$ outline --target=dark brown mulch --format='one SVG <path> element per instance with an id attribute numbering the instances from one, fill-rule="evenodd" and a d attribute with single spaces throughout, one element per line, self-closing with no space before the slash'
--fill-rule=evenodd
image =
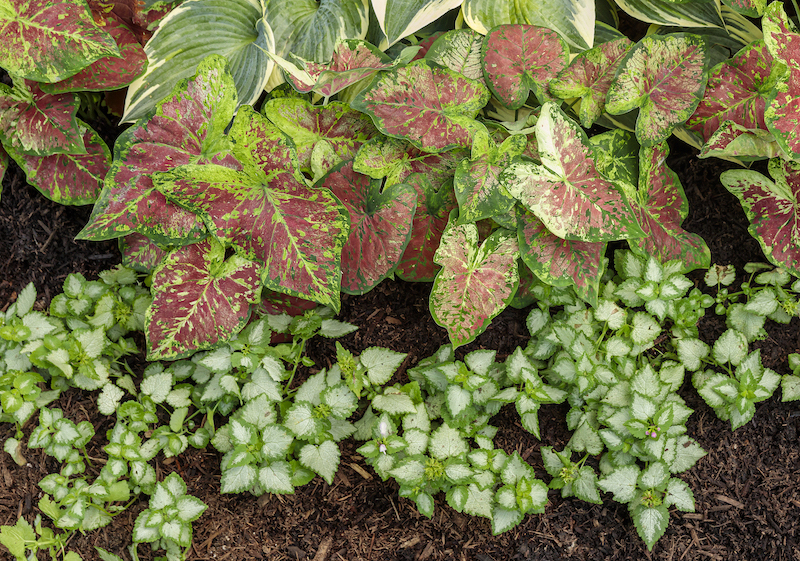
<path id="1" fill-rule="evenodd" d="M 211 451 L 190 450 L 173 461 L 158 459 L 159 476 L 175 470 L 183 476 L 191 492 L 209 504 L 209 510 L 194 525 L 194 541 L 189 559 L 347 560 L 474 560 L 478 561 L 623 560 L 627 559 L 774 561 L 800 560 L 800 442 L 800 409 L 797 404 L 782 404 L 777 396 L 759 405 L 754 421 L 732 434 L 729 425 L 718 420 L 687 382 L 680 394 L 695 411 L 689 422 L 689 433 L 709 454 L 683 476 L 695 493 L 697 513 L 673 512 L 667 532 L 650 554 L 637 536 L 625 508 L 607 498 L 603 505 L 592 505 L 551 492 L 546 514 L 527 517 L 519 527 L 501 536 L 492 536 L 489 522 L 456 513 L 439 500 L 432 521 L 420 516 L 410 502 L 397 496 L 395 483 L 380 481 L 357 454 L 353 443 L 343 445 L 341 467 L 332 487 L 317 479 L 292 496 L 220 496 L 219 491 L 219 456 Z M 12 169 L 5 179 L 0 209 L 0 309 L 32 279 L 42 295 L 40 307 L 58 292 L 66 273 L 80 271 L 89 277 L 117 262 L 115 243 L 77 243 L 71 240 L 89 215 L 86 209 L 70 209 L 51 204 L 21 180 L 18 170 Z M 361 327 L 341 342 L 355 353 L 376 344 L 409 353 L 407 367 L 446 343 L 446 334 L 429 316 L 427 298 L 431 285 L 387 281 L 363 297 L 344 297 L 341 318 Z M 743 266 L 747 261 L 763 260 L 758 244 L 747 234 L 747 223 L 737 201 L 720 186 L 717 175 L 730 164 L 697 160 L 689 151 L 676 145 L 670 164 L 681 177 L 692 211 L 684 227 L 705 237 L 716 262 Z M 7 455 L 0 456 L 0 524 L 12 524 L 20 514 L 32 521 L 40 494 L 36 481 L 57 466 L 37 450 L 27 451 L 28 465 L 18 468 Z M 134 519 L 145 506 L 141 500 L 106 528 L 85 536 L 76 535 L 69 545 L 88 559 L 95 559 L 93 544 L 126 556 Z M 508 310 L 499 316 L 485 333 L 460 353 L 477 348 L 495 348 L 501 358 L 526 342 L 523 311 Z M 783 374 L 787 369 L 787 354 L 800 351 L 800 322 L 796 319 L 788 326 L 769 325 L 769 338 L 759 343 L 765 365 Z M 538 451 L 540 443 L 522 429 L 513 410 L 504 409 L 493 424 L 499 426 L 498 443 L 508 450 L 518 450 L 546 478 Z M 561 448 L 569 437 L 564 420 L 564 407 L 544 407 L 540 414 L 543 443 Z M 93 396 L 70 391 L 57 402 L 71 419 L 98 421 Z M 334 355 L 331 341 L 311 341 L 308 351 L 319 367 L 328 365 Z M 705 318 L 700 325 L 701 335 L 711 341 L 725 328 L 717 318 Z M 103 457 L 98 437 L 89 447 L 91 457 Z M 102 435 L 111 425 L 104 419 L 97 432 Z M 144 545 L 139 549 L 143 559 L 152 558 Z"/>

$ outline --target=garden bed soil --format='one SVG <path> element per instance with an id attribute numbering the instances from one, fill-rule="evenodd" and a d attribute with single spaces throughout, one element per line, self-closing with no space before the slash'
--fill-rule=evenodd
<path id="1" fill-rule="evenodd" d="M 648 559 L 676 561 L 800 561 L 800 406 L 781 403 L 779 395 L 759 404 L 754 420 L 733 433 L 696 394 L 688 379 L 680 393 L 694 412 L 688 423 L 688 433 L 709 453 L 682 477 L 694 492 L 696 513 L 671 512 L 669 528 L 650 553 L 639 538 L 625 508 L 605 496 L 602 506 L 560 497 L 559 491 L 551 491 L 545 514 L 528 516 L 510 532 L 492 537 L 489 521 L 456 513 L 438 496 L 433 519 L 425 519 L 407 499 L 398 498 L 396 483 L 380 481 L 357 453 L 353 442 L 343 444 L 341 466 L 332 486 L 318 478 L 289 496 L 220 495 L 219 455 L 210 448 L 200 451 L 191 448 L 175 459 L 156 458 L 158 478 L 177 470 L 192 493 L 210 506 L 194 526 L 194 540 L 188 559 L 348 561 L 368 560 L 439 561 L 629 560 Z M 29 186 L 13 163 L 4 180 L 0 208 L 0 309 L 5 309 L 27 283 L 34 282 L 39 293 L 36 309 L 45 309 L 69 273 L 81 272 L 89 279 L 120 261 L 115 242 L 76 242 L 73 238 L 87 220 L 91 208 L 68 208 L 50 202 Z M 446 332 L 431 320 L 427 300 L 431 285 L 388 280 L 363 297 L 343 296 L 341 319 L 359 325 L 359 330 L 340 341 L 355 354 L 372 345 L 407 353 L 406 368 L 447 342 Z M 669 164 L 680 176 L 692 209 L 684 227 L 705 237 L 715 263 L 732 263 L 740 270 L 747 261 L 764 261 L 758 244 L 750 237 L 742 207 L 718 182 L 719 172 L 733 166 L 716 160 L 699 161 L 690 149 L 675 143 Z M 0 455 L 0 524 L 13 524 L 20 515 L 32 522 L 41 493 L 36 482 L 59 466 L 40 450 L 25 450 L 28 463 L 20 468 L 5 454 Z M 562 448 L 568 440 L 564 406 L 544 406 L 540 412 L 542 444 L 523 429 L 513 408 L 506 407 L 492 423 L 500 428 L 496 443 L 509 452 L 516 450 L 535 467 L 537 475 L 548 481 L 538 450 L 541 444 Z M 96 559 L 95 544 L 129 559 L 127 550 L 135 517 L 146 507 L 146 497 L 118 516 L 111 525 L 84 536 L 76 534 L 68 545 L 86 559 Z M 525 311 L 507 309 L 475 342 L 458 351 L 458 356 L 476 348 L 496 348 L 501 359 L 526 342 Z M 769 338 L 758 343 L 765 366 L 786 374 L 788 353 L 800 351 L 800 322 L 796 317 L 788 326 L 768 324 Z M 100 436 L 112 427 L 109 419 L 97 413 L 94 394 L 68 391 L 54 405 L 75 421 L 91 420 Z M 328 366 L 335 355 L 333 341 L 311 340 L 308 351 L 318 367 Z M 712 342 L 726 327 L 713 314 L 699 323 L 701 337 Z M 90 457 L 103 458 L 99 435 L 88 446 Z M 153 559 L 149 546 L 139 547 L 140 559 Z M 13 434 L 8 425 L 0 431 L 0 440 Z M 24 427 L 27 436 L 35 422 Z M 690 276 L 698 284 L 700 274 Z"/>

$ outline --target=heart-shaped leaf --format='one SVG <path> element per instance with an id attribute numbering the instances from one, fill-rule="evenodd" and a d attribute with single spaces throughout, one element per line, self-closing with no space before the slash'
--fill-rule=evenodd
<path id="1" fill-rule="evenodd" d="M 636 123 L 636 137 L 644 147 L 656 144 L 666 139 L 677 125 L 685 121 L 691 116 L 701 100 L 705 86 L 705 72 L 710 56 L 701 37 L 689 34 L 673 34 L 666 36 L 648 36 L 635 45 L 621 62 L 615 79 L 609 90 L 605 110 L 612 114 L 622 114 L 638 107 L 639 113 Z"/>
<path id="2" fill-rule="evenodd" d="M 371 4 L 379 25 L 385 36 L 389 46 L 440 18 L 447 12 L 461 5 L 462 0 L 372 0 Z"/>
<path id="3" fill-rule="evenodd" d="M 735 158 L 741 161 L 746 161 L 777 157 L 785 155 L 772 133 L 765 130 L 749 129 L 731 121 L 725 121 L 720 126 L 711 136 L 702 147 L 699 156 L 701 158 L 713 157 L 724 158 Z"/>
<path id="4" fill-rule="evenodd" d="M 435 63 L 460 73 L 471 79 L 483 82 L 482 53 L 483 36 L 471 29 L 458 29 L 446 32 L 436 39 L 425 54 L 425 58 Z"/>
<path id="5" fill-rule="evenodd" d="M 754 18 L 762 16 L 767 4 L 767 0 L 723 0 L 727 5 L 743 15 Z"/>
<path id="6" fill-rule="evenodd" d="M 566 44 L 557 33 L 548 28 L 529 25 L 501 25 L 492 29 L 486 36 L 483 43 L 484 62 L 483 69 L 486 82 L 495 96 L 510 109 L 518 109 L 527 101 L 530 91 L 535 94 L 540 103 L 553 99 L 547 86 L 567 64 L 569 60 L 569 51 Z"/>
<path id="7" fill-rule="evenodd" d="M 429 152 L 443 152 L 460 146 L 469 147 L 476 132 L 484 127 L 474 119 L 478 112 L 489 99 L 490 93 L 482 83 L 467 78 L 447 68 L 443 68 L 420 59 L 404 67 L 380 74 L 364 92 L 360 93 L 350 106 L 370 115 L 375 124 L 384 134 L 406 140 L 421 150 Z"/>
<path id="8" fill-rule="evenodd" d="M 122 254 L 122 261 L 124 265 L 140 272 L 148 273 L 154 269 L 163 259 L 168 253 L 161 248 L 144 235 L 136 233 L 120 238 L 120 251 Z"/>
<path id="9" fill-rule="evenodd" d="M 788 19 L 780 2 L 772 2 L 767 8 L 762 21 L 766 46 L 774 58 L 783 62 L 788 67 L 787 80 L 773 91 L 765 116 L 766 125 L 774 135 L 777 141 L 786 154 L 793 158 L 800 158 L 800 136 L 797 131 L 798 114 L 800 110 L 800 36 L 795 27 Z"/>
<path id="10" fill-rule="evenodd" d="M 153 302 L 146 315 L 146 331 L 148 350 L 148 360 L 175 359 L 231 339 L 245 324 L 249 316 L 250 304 L 258 301 L 260 292 L 259 265 L 236 254 L 225 261 L 225 248 L 214 240 L 207 240 L 175 250 L 169 254 L 153 273 Z"/>
<path id="11" fill-rule="evenodd" d="M 393 272 L 397 266 L 409 241 L 413 217 L 417 204 L 416 189 L 405 183 L 395 184 L 381 190 L 381 182 L 353 171 L 352 161 L 346 161 L 335 168 L 317 184 L 328 189 L 343 203 L 350 216 L 350 235 L 342 251 L 341 268 L 342 272 L 341 291 L 351 294 L 364 294 Z"/>

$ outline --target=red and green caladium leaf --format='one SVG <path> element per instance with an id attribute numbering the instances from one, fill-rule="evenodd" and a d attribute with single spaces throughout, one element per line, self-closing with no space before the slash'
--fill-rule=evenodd
<path id="1" fill-rule="evenodd" d="M 404 183 L 393 184 L 381 191 L 381 180 L 375 180 L 353 171 L 352 161 L 346 161 L 332 169 L 318 184 L 328 189 L 342 202 L 350 217 L 350 233 L 342 251 L 341 266 L 342 273 L 341 290 L 346 293 L 360 295 L 370 290 L 395 270 L 408 244 L 417 203 L 417 193 L 413 187 Z"/>
<path id="2" fill-rule="evenodd" d="M 134 233 L 119 239 L 120 251 L 122 255 L 122 261 L 124 265 L 142 273 L 149 273 L 162 261 L 167 254 L 167 252 L 142 234 Z"/>
<path id="3" fill-rule="evenodd" d="M 605 264 L 606 243 L 568 241 L 553 235 L 537 217 L 525 209 L 517 209 L 519 250 L 522 260 L 533 273 L 546 284 L 554 286 L 565 286 L 574 285 L 577 294 L 584 300 L 595 305 Z"/>
<path id="4" fill-rule="evenodd" d="M 370 119 L 362 113 L 353 110 L 345 103 L 333 102 L 323 106 L 315 106 L 302 99 L 296 98 L 276 98 L 266 102 L 261 111 L 273 124 L 290 137 L 295 145 L 301 170 L 311 170 L 311 157 L 314 147 L 322 140 L 326 140 L 340 160 L 352 159 L 362 144 L 379 134 Z"/>
<path id="5" fill-rule="evenodd" d="M 798 134 L 800 119 L 800 35 L 787 17 L 780 2 L 773 2 L 767 7 L 762 23 L 764 30 L 764 39 L 768 49 L 772 56 L 786 64 L 788 68 L 782 84 L 773 91 L 765 116 L 767 126 L 784 152 L 792 158 L 800 158 L 800 132 Z"/>
<path id="6" fill-rule="evenodd" d="M 705 74 L 710 56 L 701 37 L 689 34 L 673 34 L 665 36 L 648 36 L 632 47 L 621 62 L 614 81 L 609 90 L 606 102 L 606 111 L 612 114 L 622 114 L 638 107 L 639 112 L 636 124 L 636 137 L 643 146 L 654 145 L 666 139 L 677 125 L 687 120 L 694 112 L 702 97 L 706 82 Z"/>
<path id="7" fill-rule="evenodd" d="M 605 111 L 606 97 L 620 63 L 630 50 L 633 44 L 626 36 L 622 38 L 604 43 L 578 54 L 566 69 L 562 70 L 555 79 L 550 82 L 549 87 L 552 94 L 562 99 L 581 98 L 579 117 L 582 125 L 588 129 Z"/>
<path id="8" fill-rule="evenodd" d="M 365 91 L 361 92 L 351 105 L 355 109 L 370 114 L 375 125 L 386 135 L 406 140 L 421 150 L 428 152 L 442 152 L 459 147 L 470 147 L 475 133 L 485 127 L 474 119 L 479 111 L 488 101 L 490 94 L 484 85 L 449 69 L 432 64 L 425 60 L 418 60 L 404 67 L 379 74 Z"/>
<path id="9" fill-rule="evenodd" d="M 487 133 L 480 132 L 475 136 L 471 158 L 463 160 L 456 169 L 454 184 L 456 198 L 459 206 L 459 223 L 475 222 L 498 215 L 507 214 L 517 201 L 500 183 L 499 176 L 510 164 L 521 160 L 520 156 L 528 145 L 526 135 L 512 135 L 505 139 L 500 146 L 496 146 Z"/>
<path id="10" fill-rule="evenodd" d="M 39 82 L 57 82 L 72 75 L 101 58 L 120 54 L 112 37 L 96 25 L 84 0 L 62 0 L 55 2 L 48 0 L 4 0 L 0 6 L 0 37 L 4 37 L 0 44 L 0 66 L 10 73 Z"/>
<path id="11" fill-rule="evenodd" d="M 746 128 L 731 121 L 725 121 L 712 135 L 702 147 L 699 156 L 701 158 L 715 157 L 722 158 L 735 158 L 743 162 L 783 156 L 783 152 L 772 133 L 764 130 Z"/>
<path id="12" fill-rule="evenodd" d="M 115 238 L 137 231 L 164 245 L 182 245 L 196 242 L 207 234 L 201 218 L 169 201 L 153 187 L 152 174 L 167 171 L 183 164 L 213 162 L 238 170 L 242 165 L 230 154 L 230 142 L 224 134 L 236 108 L 236 92 L 224 58 L 212 55 L 201 63 L 195 76 L 179 83 L 171 96 L 159 103 L 155 115 L 140 121 L 122 133 L 115 143 L 114 159 L 88 223 L 79 234 L 78 238 L 99 240 Z"/>
<path id="13" fill-rule="evenodd" d="M 0 143 L 0 185 L 8 168 L 9 162 L 9 157 L 6 151 Z"/>
<path id="14" fill-rule="evenodd" d="M 26 174 L 27 181 L 48 198 L 61 204 L 70 205 L 80 205 L 93 204 L 101 191 L 104 178 L 111 162 L 110 150 L 96 132 L 78 120 L 78 129 L 82 134 L 82 142 L 85 147 L 85 154 L 57 154 L 46 156 L 37 156 L 21 154 L 9 146 L 8 153 L 20 166 Z"/>
<path id="15" fill-rule="evenodd" d="M 456 224 L 452 219 L 442 236 L 441 243 L 435 254 L 434 261 L 442 266 L 434 281 L 429 302 L 432 315 L 437 324 L 447 329 L 450 341 L 455 349 L 472 341 L 487 328 L 492 319 L 505 309 L 517 290 L 519 279 L 516 261 L 519 256 L 519 249 L 516 237 L 513 233 L 502 229 L 494 231 L 479 247 L 478 242 L 478 227 L 474 224 Z"/>
<path id="16" fill-rule="evenodd" d="M 0 139 L 5 146 L 23 154 L 43 156 L 53 154 L 80 154 L 86 152 L 77 123 L 76 116 L 80 100 L 73 94 L 49 94 L 42 91 L 36 82 L 22 79 L 15 81 L 13 88 L 0 83 Z"/>
<path id="17" fill-rule="evenodd" d="M 482 52 L 483 36 L 471 29 L 459 29 L 449 31 L 440 36 L 430 47 L 425 56 L 426 59 L 460 73 L 469 78 L 484 83 L 482 64 Z"/>
<path id="18" fill-rule="evenodd" d="M 291 142 L 278 128 L 248 106 L 243 106 L 238 112 L 230 133 L 235 143 L 235 154 L 245 167 L 241 171 L 214 164 L 187 164 L 153 177 L 157 188 L 172 200 L 189 210 L 202 216 L 210 232 L 222 243 L 233 246 L 247 258 L 257 260 L 264 264 L 264 286 L 270 289 L 312 300 L 339 311 L 340 265 L 342 249 L 348 235 L 349 219 L 347 212 L 328 189 L 308 187 L 297 169 L 297 157 Z"/>
<path id="19" fill-rule="evenodd" d="M 536 135 L 542 165 L 524 162 L 510 165 L 501 175 L 500 180 L 510 193 L 543 222 L 550 232 L 563 239 L 601 242 L 640 237 L 642 232 L 632 211 L 622 192 L 612 183 L 602 176 L 596 167 L 594 150 L 582 128 L 563 113 L 555 103 L 549 102 L 542 107 L 541 115 L 536 125 Z"/>
<path id="20" fill-rule="evenodd" d="M 483 67 L 484 77 L 492 92 L 504 105 L 511 109 L 519 109 L 527 100 L 532 91 L 541 103 L 552 98 L 547 85 L 569 62 L 569 50 L 566 44 L 556 32 L 544 27 L 517 24 L 519 25 L 501 25 L 492 29 L 484 38 L 483 47 L 484 58 Z"/>
<path id="21" fill-rule="evenodd" d="M 761 17 L 767 5 L 767 0 L 723 0 L 724 3 L 732 8 L 739 13 L 746 16 L 755 18 L 757 17 Z"/>
<path id="22" fill-rule="evenodd" d="M 721 173 L 721 181 L 729 191 L 738 197 L 750 222 L 749 230 L 752 236 L 759 242 L 766 257 L 774 264 L 788 270 L 796 276 L 800 276 L 800 163 L 778 159 L 774 159 L 769 162 L 768 170 L 774 182 L 757 172 L 749 170 L 732 170 Z"/>
<path id="23" fill-rule="evenodd" d="M 613 129 L 594 136 L 588 139 L 594 150 L 596 164 L 602 175 L 610 180 L 618 186 L 624 184 L 634 185 L 638 184 L 639 168 L 639 155 L 640 147 L 633 133 L 622 129 Z"/>
<path id="24" fill-rule="evenodd" d="M 261 288 L 259 280 L 260 265 L 236 254 L 225 260 L 225 247 L 215 240 L 210 239 L 172 251 L 154 271 L 152 283 L 153 301 L 146 314 L 147 360 L 173 360 L 213 346 L 231 338 L 243 328 L 249 318 L 250 304 L 258 302 Z"/>
<path id="25" fill-rule="evenodd" d="M 433 260 L 435 252 L 438 248 L 451 211 L 457 207 L 452 181 L 448 181 L 437 188 L 426 175 L 419 173 L 408 176 L 404 181 L 416 190 L 418 201 L 413 221 L 410 239 L 396 270 L 397 276 L 406 281 L 419 282 L 432 282 L 440 268 Z"/>

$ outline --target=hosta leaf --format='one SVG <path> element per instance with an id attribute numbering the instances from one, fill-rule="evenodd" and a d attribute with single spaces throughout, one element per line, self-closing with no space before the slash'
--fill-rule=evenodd
<path id="1" fill-rule="evenodd" d="M 774 182 L 755 171 L 745 170 L 732 170 L 723 172 L 720 179 L 725 187 L 739 199 L 750 222 L 748 230 L 761 246 L 766 257 L 774 264 L 785 268 L 796 275 L 800 275 L 800 164 L 779 159 L 772 159 L 769 164 L 768 168 Z"/>
<path id="2" fill-rule="evenodd" d="M 800 138 L 797 133 L 798 111 L 800 107 L 800 85 L 797 81 L 800 77 L 800 36 L 795 27 L 788 19 L 781 2 L 773 2 L 768 6 L 762 21 L 765 43 L 772 56 L 786 64 L 788 68 L 786 81 L 773 91 L 765 116 L 765 122 L 784 152 L 793 158 L 800 158 Z"/>
<path id="3" fill-rule="evenodd" d="M 463 0 L 372 0 L 371 4 L 379 25 L 385 36 L 389 47 L 400 39 L 415 32 L 438 19 L 450 10 L 459 7 Z"/>
<path id="4" fill-rule="evenodd" d="M 326 140 L 340 160 L 353 159 L 362 144 L 378 134 L 368 116 L 350 109 L 346 103 L 333 102 L 323 106 L 314 106 L 300 98 L 278 98 L 267 101 L 262 108 L 263 114 L 276 126 L 291 138 L 297 150 L 300 169 L 310 170 L 312 150 L 322 140 Z"/>
<path id="5" fill-rule="evenodd" d="M 595 242 L 637 237 L 641 235 L 641 230 L 624 196 L 613 184 L 602 177 L 596 168 L 594 152 L 583 130 L 563 113 L 555 103 L 549 102 L 543 106 L 541 115 L 536 125 L 536 133 L 542 165 L 527 163 L 512 164 L 501 176 L 501 181 L 513 196 L 536 215 L 553 234 L 561 238 Z"/>
<path id="6" fill-rule="evenodd" d="M 705 86 L 705 73 L 709 58 L 704 41 L 701 37 L 688 34 L 673 34 L 666 36 L 647 36 L 632 48 L 622 61 L 614 81 L 609 90 L 605 109 L 612 114 L 623 114 L 637 107 L 639 111 L 636 123 L 636 137 L 643 146 L 649 146 L 665 140 L 676 126 L 685 121 L 693 114 L 701 99 Z"/>
<path id="7" fill-rule="evenodd" d="M 437 38 L 425 55 L 428 60 L 456 71 L 473 80 L 483 81 L 482 56 L 481 50 L 484 37 L 471 29 L 455 29 L 447 32 Z"/>
<path id="8" fill-rule="evenodd" d="M 693 0 L 689 2 L 670 0 L 615 0 L 617 6 L 638 20 L 675 27 L 717 27 L 724 28 L 725 24 L 720 11 L 720 4 L 718 0 Z"/>
<path id="9" fill-rule="evenodd" d="M 260 286 L 258 264 L 236 255 L 224 260 L 225 249 L 215 241 L 204 241 L 171 252 L 153 273 L 154 300 L 146 315 L 146 333 L 150 360 L 173 358 L 190 354 L 199 349 L 212 347 L 220 341 L 227 341 L 243 327 L 249 316 L 249 304 L 259 300 Z"/>
<path id="10" fill-rule="evenodd" d="M 123 132 L 115 143 L 114 161 L 105 179 L 103 189 L 86 227 L 78 234 L 78 238 L 99 240 L 113 238 L 137 231 L 164 245 L 193 243 L 206 236 L 205 229 L 200 218 L 168 201 L 162 193 L 155 190 L 151 175 L 188 163 L 215 162 L 237 169 L 241 166 L 229 153 L 230 143 L 223 135 L 231 120 L 236 104 L 236 91 L 223 57 L 214 56 L 207 59 L 199 66 L 197 75 L 178 84 L 170 97 L 160 102 L 153 117 L 142 121 Z"/>
<path id="11" fill-rule="evenodd" d="M 508 305 L 518 286 L 518 273 L 516 262 L 519 252 L 517 241 L 509 232 L 500 230 L 491 235 L 478 247 L 478 230 L 474 224 L 456 225 L 451 221 L 444 233 L 433 260 L 443 267 L 436 276 L 430 297 L 430 309 L 435 321 L 447 329 L 450 340 L 454 348 L 469 343 L 487 328 L 490 321 Z"/>
<path id="12" fill-rule="evenodd" d="M 342 251 L 341 266 L 342 271 L 341 291 L 351 294 L 364 294 L 393 272 L 397 266 L 410 238 L 413 218 L 417 203 L 417 194 L 413 187 L 404 183 L 392 185 L 381 190 L 381 180 L 375 180 L 353 171 L 352 161 L 347 161 L 337 166 L 318 183 L 323 187 L 329 189 L 345 207 L 350 217 L 350 233 Z"/>
<path id="13" fill-rule="evenodd" d="M 420 60 L 406 66 L 383 73 L 376 78 L 368 88 L 353 101 L 352 107 L 370 115 L 378 128 L 387 135 L 404 139 L 423 151 L 440 152 L 461 146 L 469 147 L 476 132 L 485 128 L 474 119 L 478 112 L 490 98 L 489 91 L 479 82 L 467 78 L 451 70 Z"/>
<path id="14" fill-rule="evenodd" d="M 529 24 L 545 27 L 553 30 L 579 51 L 592 47 L 594 42 L 595 20 L 595 3 L 589 0 L 524 0 L 520 1 L 504 0 L 466 0 L 462 8 L 465 21 L 469 27 L 485 35 L 494 27 L 505 24 Z"/>
<path id="15" fill-rule="evenodd" d="M 0 12 L 0 35 L 3 39 L 0 49 L 0 65 L 9 72 L 39 82 L 56 82 L 73 75 L 96 60 L 109 56 L 119 56 L 119 51 L 112 37 L 96 24 L 84 0 L 65 0 L 54 3 L 40 0 L 9 0 L 4 2 Z"/>
<path id="16" fill-rule="evenodd" d="M 558 33 L 547 28 L 530 25 L 501 25 L 489 31 L 484 40 L 483 47 L 484 59 L 483 66 L 485 79 L 493 94 L 509 109 L 519 109 L 527 100 L 530 92 L 533 92 L 541 103 L 553 99 L 547 87 L 549 83 L 567 65 L 569 58 L 569 49 Z"/>
<path id="17" fill-rule="evenodd" d="M 140 272 L 148 273 L 160 263 L 167 254 L 167 252 L 161 248 L 144 235 L 136 233 L 120 238 L 120 251 L 122 255 L 122 261 L 124 265 Z"/>
<path id="18" fill-rule="evenodd" d="M 84 154 L 86 151 L 76 117 L 79 104 L 78 98 L 72 94 L 51 94 L 43 92 L 36 82 L 20 79 L 15 82 L 13 88 L 0 83 L 0 138 L 6 148 L 15 150 L 23 154 L 43 156 L 54 154 Z"/>
<path id="19" fill-rule="evenodd" d="M 337 445 L 331 440 L 327 440 L 318 446 L 310 444 L 307 444 L 300 449 L 299 458 L 302 465 L 312 470 L 318 474 L 330 485 L 333 483 L 333 478 L 338 468 L 340 456 L 340 451 Z"/>
<path id="20" fill-rule="evenodd" d="M 266 51 L 274 52 L 275 45 L 269 23 L 262 19 L 263 13 L 261 3 L 248 0 L 200 0 L 192 2 L 184 2 L 168 14 L 145 46 L 149 64 L 145 73 L 131 84 L 126 98 L 123 122 L 133 122 L 149 114 L 160 100 L 168 95 L 176 84 L 194 74 L 202 60 L 211 54 L 223 56 L 230 64 L 233 85 L 238 94 L 234 102 L 240 104 L 254 103 L 261 93 L 274 66 Z"/>
<path id="21" fill-rule="evenodd" d="M 556 78 L 550 82 L 549 87 L 552 94 L 562 99 L 567 99 L 577 97 L 581 98 L 579 113 L 581 124 L 588 129 L 602 115 L 605 110 L 606 97 L 620 63 L 631 48 L 633 44 L 626 36 L 616 40 L 603 43 L 579 54 L 574 58 L 567 68 L 561 70 Z"/>

